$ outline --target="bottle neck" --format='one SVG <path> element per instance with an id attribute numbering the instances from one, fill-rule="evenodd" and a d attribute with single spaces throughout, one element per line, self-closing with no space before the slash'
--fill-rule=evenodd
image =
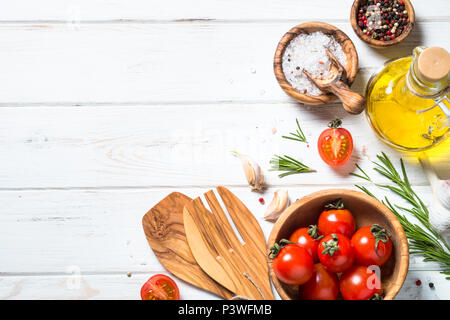
<path id="1" fill-rule="evenodd" d="M 441 97 L 444 97 L 448 88 L 448 83 L 447 79 L 437 82 L 429 82 L 423 79 L 418 71 L 416 60 L 418 59 L 414 59 L 411 63 L 410 67 L 406 75 L 406 84 L 409 90 L 416 95 L 423 98 L 434 99 Z"/>

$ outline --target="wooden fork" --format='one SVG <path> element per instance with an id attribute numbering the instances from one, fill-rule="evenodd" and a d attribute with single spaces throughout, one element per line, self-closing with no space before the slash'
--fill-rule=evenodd
<path id="1" fill-rule="evenodd" d="M 225 187 L 216 187 L 218 192 L 225 206 L 244 242 L 242 244 L 234 232 L 213 190 L 208 191 L 204 195 L 211 210 L 207 209 L 200 198 L 195 199 L 185 206 L 183 214 L 186 236 L 193 255 L 199 265 L 209 276 L 229 290 L 237 295 L 259 300 L 264 299 L 274 299 L 270 284 L 266 254 L 266 245 L 264 235 L 256 219 L 241 201 Z"/>

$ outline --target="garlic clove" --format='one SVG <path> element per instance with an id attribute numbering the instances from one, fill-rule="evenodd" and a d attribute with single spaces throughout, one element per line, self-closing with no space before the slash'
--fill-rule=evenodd
<path id="1" fill-rule="evenodd" d="M 233 150 L 232 153 L 239 157 L 241 161 L 247 181 L 252 190 L 262 191 L 264 184 L 264 175 L 259 165 L 252 159 L 248 156 L 239 153 Z"/>
<path id="2" fill-rule="evenodd" d="M 274 192 L 274 196 L 266 211 L 264 215 L 264 219 L 271 222 L 276 222 L 280 215 L 283 213 L 285 209 L 289 207 L 290 203 L 287 190 L 278 190 Z"/>

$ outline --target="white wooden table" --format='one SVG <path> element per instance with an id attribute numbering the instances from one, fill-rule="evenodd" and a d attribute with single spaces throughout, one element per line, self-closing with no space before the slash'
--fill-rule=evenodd
<path id="1" fill-rule="evenodd" d="M 333 187 L 352 187 L 359 180 L 348 175 L 358 164 L 369 170 L 376 155 L 384 150 L 395 161 L 402 155 L 380 143 L 363 117 L 346 115 L 339 104 L 318 108 L 303 106 L 290 99 L 278 86 L 272 70 L 272 59 L 277 42 L 289 28 L 303 21 L 322 20 L 340 27 L 355 42 L 360 60 L 360 71 L 353 88 L 361 92 L 370 74 L 387 59 L 408 55 L 416 45 L 439 45 L 450 50 L 450 0 L 415 0 L 417 25 L 412 35 L 396 48 L 383 51 L 372 50 L 357 38 L 348 21 L 352 0 L 293 1 L 239 0 L 156 1 L 152 0 L 15 0 L 1 3 L 0 9 L 0 299 L 139 299 L 140 285 L 153 274 L 165 272 L 148 246 L 141 227 L 141 216 L 167 194 L 176 190 L 193 197 L 217 185 L 226 185 L 239 196 L 259 219 L 267 236 L 273 226 L 261 218 L 276 188 L 288 188 L 292 200 L 321 189 Z M 318 158 L 315 141 L 327 122 L 340 116 L 353 135 L 356 148 L 349 164 L 334 171 Z M 450 299 L 450 283 L 439 273 L 436 265 L 412 257 L 409 274 L 398 299 Z M 253 156 L 264 168 L 270 188 L 264 194 L 266 205 L 258 203 L 259 195 L 248 190 L 239 161 L 228 153 L 236 150 Z M 315 168 L 317 173 L 297 175 L 279 179 L 276 173 L 267 171 L 273 153 L 294 155 Z M 429 203 L 432 194 L 427 181 L 415 160 L 406 165 L 415 189 Z M 299 119 L 310 142 L 310 147 L 280 138 L 295 127 L 295 117 Z M 211 299 L 215 297 L 178 280 L 183 299 Z M 422 286 L 416 287 L 416 279 L 421 279 Z M 434 290 L 427 285 L 431 281 L 436 285 Z"/>

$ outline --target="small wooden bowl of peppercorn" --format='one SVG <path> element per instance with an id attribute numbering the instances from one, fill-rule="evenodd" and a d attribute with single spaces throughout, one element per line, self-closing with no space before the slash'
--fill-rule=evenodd
<path id="1" fill-rule="evenodd" d="M 359 38 L 371 46 L 377 48 L 384 48 L 392 46 L 401 42 L 411 33 L 415 23 L 415 15 L 413 6 L 409 0 L 355 0 L 351 9 L 350 21 L 353 29 Z"/>
<path id="2" fill-rule="evenodd" d="M 392 252 L 388 260 L 381 267 L 381 278 L 384 300 L 393 300 L 404 283 L 409 268 L 409 250 L 406 235 L 400 223 L 393 213 L 382 203 L 376 199 L 362 192 L 346 189 L 326 189 L 308 195 L 298 200 L 286 209 L 277 220 L 270 234 L 267 246 L 269 250 L 275 243 L 279 243 L 281 239 L 289 239 L 295 230 L 312 225 L 317 225 L 318 218 L 324 210 L 325 206 L 340 198 L 345 208 L 349 210 L 354 218 L 357 230 L 363 227 L 378 224 L 387 231 L 392 241 Z M 280 281 L 275 274 L 272 267 L 272 260 L 269 260 L 269 274 L 275 288 L 282 299 L 289 300 L 296 300 L 301 299 L 299 286 L 288 285 Z"/>
<path id="3" fill-rule="evenodd" d="M 277 80 L 281 88 L 290 96 L 300 102 L 310 105 L 321 105 L 330 103 L 337 99 L 336 95 L 330 93 L 315 95 L 308 94 L 295 89 L 287 80 L 283 70 L 283 56 L 287 47 L 292 40 L 301 34 L 310 34 L 316 32 L 321 32 L 326 35 L 334 38 L 337 43 L 341 46 L 342 50 L 345 55 L 346 65 L 345 69 L 346 73 L 345 83 L 350 87 L 356 76 L 358 69 L 358 57 L 356 49 L 352 41 L 343 31 L 332 25 L 322 22 L 305 22 L 292 28 L 282 37 L 277 46 L 273 63 L 274 72 Z"/>

